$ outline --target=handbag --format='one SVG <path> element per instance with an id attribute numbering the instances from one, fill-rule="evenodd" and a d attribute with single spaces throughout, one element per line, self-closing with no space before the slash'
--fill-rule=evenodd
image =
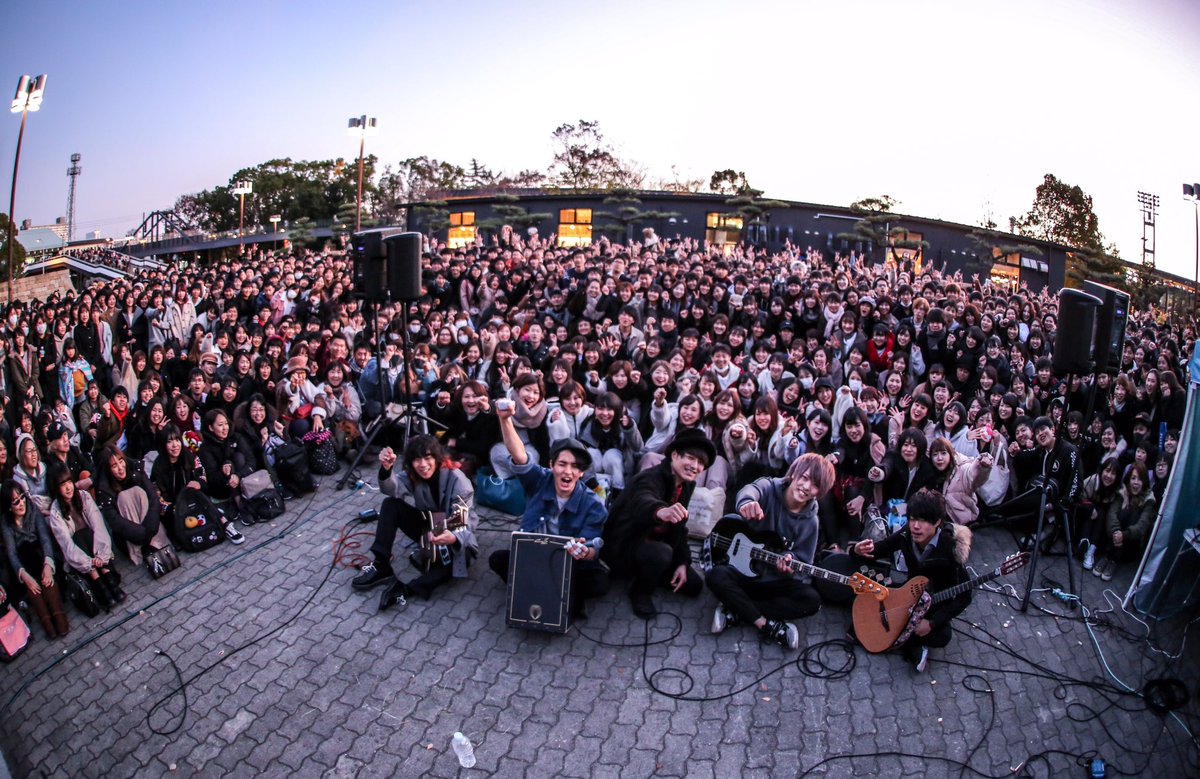
<path id="1" fill-rule="evenodd" d="M 987 506 L 996 506 L 1004 500 L 1008 492 L 1010 480 L 1010 469 L 1008 452 L 1004 446 L 996 446 L 995 450 L 993 467 L 984 484 L 979 487 L 976 492 L 980 500 Z"/>
<path id="2" fill-rule="evenodd" d="M 475 498 L 477 505 L 489 507 L 507 514 L 520 516 L 525 512 L 526 500 L 523 486 L 518 478 L 500 479 L 490 468 L 481 468 L 475 478 Z"/>
<path id="3" fill-rule="evenodd" d="M 179 568 L 181 563 L 172 546 L 165 546 L 146 555 L 144 559 L 144 563 L 149 573 L 154 579 L 158 579 L 170 572 Z"/>
<path id="4" fill-rule="evenodd" d="M 0 618 L 0 661 L 9 662 L 24 652 L 28 645 L 31 635 L 28 626 L 16 609 L 8 607 L 6 612 Z"/>
<path id="5" fill-rule="evenodd" d="M 313 403 L 307 403 L 299 407 L 293 415 L 293 419 L 302 419 L 306 420 L 310 418 L 314 407 Z"/>
<path id="6" fill-rule="evenodd" d="M 82 614 L 90 618 L 95 617 L 99 614 L 101 609 L 90 584 L 82 574 L 72 569 L 67 569 L 64 574 L 64 588 L 70 600 Z"/>
<path id="7" fill-rule="evenodd" d="M 254 498 L 262 492 L 266 490 L 274 488 L 274 482 L 270 472 L 265 469 L 261 469 L 250 474 L 244 477 L 240 480 L 240 490 L 243 498 L 250 499 Z"/>
<path id="8" fill-rule="evenodd" d="M 320 431 L 311 431 L 302 437 L 308 451 L 309 468 L 314 473 L 320 475 L 333 475 L 339 470 L 336 451 L 333 442 L 332 435 L 329 430 L 324 429 Z"/>

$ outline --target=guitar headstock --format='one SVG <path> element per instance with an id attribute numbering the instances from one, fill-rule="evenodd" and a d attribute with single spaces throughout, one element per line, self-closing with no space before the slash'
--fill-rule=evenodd
<path id="1" fill-rule="evenodd" d="M 464 503 L 458 503 L 455 507 L 452 513 L 446 517 L 446 529 L 451 531 L 465 527 L 468 523 L 468 519 L 470 507 Z"/>
<path id="2" fill-rule="evenodd" d="M 889 590 L 886 586 L 859 572 L 855 572 L 849 578 L 848 584 L 854 591 L 856 595 L 869 594 L 876 598 L 877 600 L 882 601 L 887 599 Z"/>
<path id="3" fill-rule="evenodd" d="M 1030 558 L 1029 552 L 1020 552 L 1009 556 L 999 565 L 999 570 L 1002 576 L 1006 576 L 1018 570 L 1026 565 Z"/>

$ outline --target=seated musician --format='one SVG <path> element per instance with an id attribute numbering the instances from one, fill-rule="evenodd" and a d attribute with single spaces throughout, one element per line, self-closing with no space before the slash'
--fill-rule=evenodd
<path id="1" fill-rule="evenodd" d="M 531 461 L 513 423 L 514 404 L 497 402 L 496 409 L 502 437 L 513 472 L 520 481 L 526 494 L 526 507 L 519 526 L 520 531 L 569 536 L 583 545 L 569 552 L 573 556 L 570 611 L 573 617 L 584 617 L 583 604 L 585 599 L 605 595 L 609 587 L 608 573 L 598 558 L 602 542 L 601 533 L 608 513 L 597 496 L 579 480 L 592 463 L 584 445 L 572 437 L 556 442 L 550 452 L 550 469 Z M 508 581 L 510 549 L 494 551 L 489 558 L 489 566 L 503 581 Z"/>
<path id="2" fill-rule="evenodd" d="M 666 458 L 655 467 L 640 472 L 632 478 L 611 507 L 604 531 L 603 557 L 616 574 L 633 577 L 630 596 L 634 613 L 646 620 L 658 613 L 651 596 L 655 588 L 663 586 L 690 597 L 698 596 L 704 587 L 699 572 L 693 567 L 687 535 L 687 507 L 695 488 L 695 481 L 716 457 L 716 446 L 702 431 L 686 429 L 677 435 L 665 452 Z"/>
<path id="3" fill-rule="evenodd" d="M 793 559 L 812 564 L 819 532 L 818 500 L 832 488 L 835 480 L 835 469 L 823 456 L 809 452 L 796 459 L 783 478 L 759 478 L 739 491 L 735 504 L 738 514 L 758 531 L 769 531 L 786 540 L 786 552 L 775 569 L 765 568 L 758 578 L 747 577 L 727 564 L 715 564 L 705 580 L 720 602 L 712 621 L 712 633 L 719 634 L 732 625 L 747 623 L 759 628 L 761 640 L 774 642 L 793 650 L 799 648 L 799 629 L 788 620 L 810 616 L 819 610 L 821 601 L 808 576 L 794 573 L 788 565 Z"/>
<path id="4" fill-rule="evenodd" d="M 855 557 L 869 559 L 891 556 L 896 550 L 901 553 L 909 576 L 924 576 L 930 580 L 926 591 L 931 595 L 967 581 L 968 575 L 964 566 L 970 551 L 972 535 L 970 529 L 948 521 L 945 499 L 939 492 L 922 488 L 907 501 L 907 523 L 899 530 L 878 543 L 867 538 L 850 546 L 850 554 Z M 971 591 L 962 594 L 932 607 L 916 625 L 911 636 L 902 647 L 902 653 L 921 673 L 926 669 L 929 647 L 946 647 L 952 638 L 951 620 L 971 603 Z"/>
<path id="5" fill-rule="evenodd" d="M 478 553 L 478 545 L 474 535 L 474 485 L 450 460 L 436 438 L 428 435 L 418 435 L 411 438 L 405 448 L 403 468 L 395 470 L 397 456 L 389 446 L 379 453 L 379 489 L 387 496 L 381 506 L 375 540 L 371 547 L 373 559 L 351 583 L 355 590 L 367 590 L 384 583 L 388 585 L 380 600 L 379 607 L 381 611 L 399 603 L 404 605 L 413 594 L 427 600 L 436 588 L 455 578 L 466 578 L 469 563 Z M 398 529 L 409 539 L 405 545 L 413 550 L 410 559 L 423 573 L 407 583 L 396 575 L 391 562 Z M 467 513 L 467 525 L 453 530 L 445 530 L 429 538 L 431 550 L 417 549 L 417 543 L 431 531 L 428 513 L 442 513 L 448 518 L 465 505 Z"/>

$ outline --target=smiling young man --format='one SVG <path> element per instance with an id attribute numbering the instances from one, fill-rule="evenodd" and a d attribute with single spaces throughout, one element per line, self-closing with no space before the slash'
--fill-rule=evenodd
<path id="1" fill-rule="evenodd" d="M 514 406 L 512 401 L 498 401 L 495 405 L 503 442 L 512 464 L 511 469 L 523 486 L 526 496 L 526 508 L 520 523 L 519 531 L 568 536 L 578 541 L 581 546 L 569 552 L 573 557 L 570 609 L 574 618 L 583 617 L 583 600 L 604 595 L 609 589 L 609 574 L 599 561 L 599 551 L 603 544 L 601 534 L 608 514 L 604 505 L 579 479 L 592 463 L 586 448 L 577 440 L 569 438 L 556 442 L 550 452 L 550 469 L 532 463 L 513 423 Z M 510 549 L 500 549 L 489 556 L 489 567 L 507 583 Z"/>
<path id="2" fill-rule="evenodd" d="M 949 521 L 944 497 L 938 492 L 922 488 L 907 501 L 907 522 L 901 529 L 876 544 L 870 538 L 860 541 L 850 547 L 851 556 L 868 559 L 889 558 L 898 550 L 903 557 L 909 577 L 924 576 L 929 579 L 928 592 L 933 594 L 967 581 L 968 576 L 964 566 L 970 551 L 972 535 L 969 529 Z M 925 670 L 929 648 L 945 647 L 950 642 L 953 632 L 950 622 L 971 603 L 971 591 L 967 590 L 958 596 L 933 606 L 916 625 L 912 635 L 902 648 L 903 655 L 921 672 Z"/>
<path id="3" fill-rule="evenodd" d="M 776 568 L 765 567 L 758 578 L 747 577 L 726 564 L 714 565 L 705 580 L 720 602 L 714 614 L 711 629 L 715 635 L 736 624 L 754 624 L 763 641 L 771 641 L 793 650 L 799 648 L 799 629 L 788 620 L 810 616 L 819 610 L 822 601 L 808 576 L 793 573 L 788 565 L 794 560 L 812 564 L 816 550 L 819 531 L 818 500 L 833 487 L 836 472 L 827 459 L 817 454 L 807 453 L 797 458 L 783 478 L 759 478 L 739 491 L 735 505 L 740 516 L 757 530 L 773 532 L 786 541 L 787 547 Z"/>
<path id="4" fill-rule="evenodd" d="M 695 481 L 716 457 L 715 445 L 702 431 L 689 429 L 680 432 L 665 451 L 665 459 L 658 465 L 635 475 L 612 505 L 604 534 L 604 558 L 616 574 L 632 577 L 630 598 L 635 615 L 647 619 L 658 613 L 652 598 L 653 590 L 662 585 L 691 598 L 699 595 L 703 587 L 700 575 L 691 564 L 692 560 L 687 538 L 687 507 L 695 488 Z"/>

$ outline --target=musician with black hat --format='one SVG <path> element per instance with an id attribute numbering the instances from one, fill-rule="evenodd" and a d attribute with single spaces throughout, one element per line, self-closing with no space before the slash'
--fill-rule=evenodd
<path id="1" fill-rule="evenodd" d="M 716 458 L 716 446 L 703 432 L 693 429 L 680 431 L 665 451 L 665 459 L 655 467 L 642 471 L 633 477 L 611 507 L 604 532 L 603 557 L 616 574 L 633 577 L 630 596 L 634 613 L 646 620 L 658 613 L 651 595 L 658 586 L 667 587 L 688 597 L 699 596 L 703 586 L 700 574 L 691 564 L 691 554 L 687 539 L 687 507 L 695 488 L 695 481 Z"/>

